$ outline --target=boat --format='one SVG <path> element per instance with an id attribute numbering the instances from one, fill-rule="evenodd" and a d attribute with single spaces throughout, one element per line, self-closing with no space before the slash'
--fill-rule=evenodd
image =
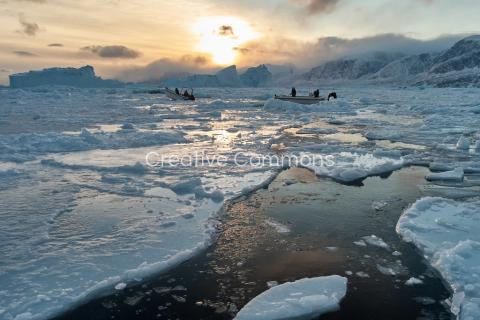
<path id="1" fill-rule="evenodd" d="M 181 94 L 177 94 L 175 91 L 168 88 L 165 88 L 165 92 L 166 96 L 173 100 L 195 100 L 195 98 L 193 95 L 193 89 L 191 94 L 189 96 L 185 96 Z"/>
<path id="2" fill-rule="evenodd" d="M 329 97 L 320 96 L 318 95 L 319 91 L 320 90 L 316 90 L 316 95 L 302 96 L 282 95 L 275 95 L 274 98 L 278 100 L 286 101 L 301 104 L 314 104 L 318 103 L 322 101 L 330 101 L 331 98 L 336 99 L 337 99 L 337 93 L 335 92 L 330 92 L 328 96 Z"/>
<path id="3" fill-rule="evenodd" d="M 327 100 L 325 97 L 319 96 L 321 97 L 307 96 L 298 96 L 292 97 L 294 96 L 280 95 L 275 95 L 274 99 L 285 101 L 302 104 L 315 104 L 319 102 Z"/>

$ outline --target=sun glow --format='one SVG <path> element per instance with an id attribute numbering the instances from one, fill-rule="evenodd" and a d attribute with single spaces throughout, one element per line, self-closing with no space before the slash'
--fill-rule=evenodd
<path id="1" fill-rule="evenodd" d="M 243 44 L 258 37 L 258 33 L 254 31 L 248 23 L 238 18 L 225 16 L 217 16 L 215 17 L 205 17 L 199 18 L 194 26 L 194 32 L 199 38 L 197 49 L 202 52 L 208 53 L 212 56 L 213 62 L 221 65 L 225 65 L 234 63 L 238 52 L 239 47 Z"/>

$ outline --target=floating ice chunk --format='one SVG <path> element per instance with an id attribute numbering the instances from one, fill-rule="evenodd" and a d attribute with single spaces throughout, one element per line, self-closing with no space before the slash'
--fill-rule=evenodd
<path id="1" fill-rule="evenodd" d="M 359 241 L 354 241 L 353 243 L 358 246 L 366 247 L 367 246 L 366 242 L 362 240 L 357 240 Z"/>
<path id="2" fill-rule="evenodd" d="M 380 211 L 389 204 L 387 203 L 389 202 L 383 201 L 374 201 L 371 206 L 374 210 L 379 211 Z"/>
<path id="3" fill-rule="evenodd" d="M 333 252 L 339 251 L 338 250 L 339 248 L 338 247 L 330 246 L 325 248 L 328 249 L 326 250 Z"/>
<path id="4" fill-rule="evenodd" d="M 470 146 L 470 142 L 468 138 L 464 136 L 461 136 L 458 141 L 456 145 L 456 148 L 460 150 L 469 150 Z"/>
<path id="5" fill-rule="evenodd" d="M 370 276 L 366 273 L 362 271 L 357 272 L 355 273 L 356 275 L 357 276 L 361 278 L 369 278 Z"/>
<path id="6" fill-rule="evenodd" d="M 99 141 L 91 131 L 90 131 L 86 128 L 82 128 L 80 133 L 80 137 L 84 139 L 87 143 L 93 144 L 97 144 Z"/>
<path id="7" fill-rule="evenodd" d="M 390 248 L 390 246 L 380 238 L 375 235 L 369 235 L 371 236 L 366 236 L 362 237 L 363 241 L 368 244 L 374 246 L 375 246 L 389 250 Z"/>
<path id="8" fill-rule="evenodd" d="M 420 285 L 418 284 L 423 284 L 423 281 L 420 279 L 413 277 L 409 278 L 405 283 L 405 285 L 409 286 Z"/>
<path id="9" fill-rule="evenodd" d="M 426 180 L 431 181 L 463 181 L 464 177 L 464 169 L 459 167 L 451 171 L 442 172 L 438 173 L 432 173 L 426 176 Z"/>
<path id="10" fill-rule="evenodd" d="M 168 228 L 172 227 L 176 225 L 176 222 L 174 221 L 168 221 L 166 222 L 165 222 L 161 224 L 160 223 L 160 227 L 164 228 Z"/>
<path id="11" fill-rule="evenodd" d="M 374 149 L 373 155 L 376 157 L 380 157 L 378 158 L 384 157 L 396 159 L 400 159 L 402 156 L 402 154 L 400 150 L 390 150 L 376 149 L 375 151 Z"/>
<path id="12" fill-rule="evenodd" d="M 353 181 L 365 178 L 368 176 L 377 175 L 396 170 L 402 167 L 405 163 L 403 158 L 397 159 L 389 157 L 380 157 L 370 153 L 363 154 L 346 152 L 342 152 L 337 154 L 332 154 L 334 165 L 330 166 L 325 163 L 319 163 L 306 165 L 315 171 L 317 175 L 328 176 L 341 181 Z M 308 155 L 307 152 L 301 155 Z"/>
<path id="13" fill-rule="evenodd" d="M 272 219 L 266 219 L 265 222 L 268 225 L 274 228 L 277 233 L 289 233 L 290 231 L 290 230 L 286 225 L 282 224 L 279 222 Z"/>
<path id="14" fill-rule="evenodd" d="M 378 264 L 376 265 L 378 272 L 379 270 L 382 274 L 390 276 L 396 276 L 397 274 L 393 268 L 389 267 L 386 267 Z"/>
<path id="15" fill-rule="evenodd" d="M 433 162 L 429 164 L 429 169 L 432 171 L 450 171 L 455 169 L 455 168 L 452 164 L 436 162 Z"/>
<path id="16" fill-rule="evenodd" d="M 279 285 L 280 284 L 276 281 L 268 281 L 267 284 L 268 287 L 271 288 Z"/>
<path id="17" fill-rule="evenodd" d="M 194 193 L 195 189 L 200 186 L 202 185 L 201 179 L 199 178 L 195 178 L 188 180 L 179 182 L 175 184 L 173 184 L 169 186 L 171 190 L 175 192 L 176 194 L 181 195 L 190 193 Z"/>
<path id="18" fill-rule="evenodd" d="M 222 202 L 224 199 L 224 193 L 219 190 L 215 190 L 217 191 L 214 191 L 209 195 L 211 199 L 215 202 Z"/>
<path id="19" fill-rule="evenodd" d="M 315 318 L 325 313 L 337 310 L 340 302 L 346 294 L 347 286 L 347 278 L 335 275 L 333 276 L 301 279 L 293 282 L 288 282 L 271 288 L 257 296 L 244 306 L 236 316 L 235 320 L 264 320 L 287 319 L 308 319 Z"/>
<path id="20" fill-rule="evenodd" d="M 127 283 L 120 282 L 122 283 L 118 283 L 115 287 L 115 290 L 121 290 L 125 289 L 127 285 L 125 284 Z"/>
<path id="21" fill-rule="evenodd" d="M 451 310 L 459 320 L 474 319 L 480 319 L 479 297 L 480 293 L 480 278 L 479 274 L 480 256 L 480 202 L 458 202 L 447 199 L 435 197 L 427 197 L 419 200 L 403 213 L 398 222 L 396 229 L 405 241 L 414 243 L 423 253 L 432 266 L 438 270 L 450 285 L 454 293 L 452 299 Z"/>

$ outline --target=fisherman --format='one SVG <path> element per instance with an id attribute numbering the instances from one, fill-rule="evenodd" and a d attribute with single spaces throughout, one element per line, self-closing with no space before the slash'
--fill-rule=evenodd
<path id="1" fill-rule="evenodd" d="M 313 93 L 314 97 L 317 98 L 319 97 L 319 89 L 316 89 Z"/>
<path id="2" fill-rule="evenodd" d="M 177 88 L 175 88 L 175 93 L 178 95 L 180 95 L 179 89 Z"/>
<path id="3" fill-rule="evenodd" d="M 190 96 L 187 90 L 185 89 L 184 93 L 182 94 L 186 97 L 190 97 Z"/>
<path id="4" fill-rule="evenodd" d="M 296 91 L 295 87 L 292 87 L 291 91 L 291 95 L 292 97 L 296 97 Z"/>

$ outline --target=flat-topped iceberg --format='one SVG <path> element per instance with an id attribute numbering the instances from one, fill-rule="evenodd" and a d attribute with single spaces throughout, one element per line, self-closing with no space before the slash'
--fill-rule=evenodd
<path id="1" fill-rule="evenodd" d="M 23 73 L 13 74 L 9 76 L 11 88 L 26 88 L 30 87 L 54 85 L 61 86 L 66 86 L 83 88 L 98 87 L 119 87 L 123 85 L 121 82 L 114 80 L 105 80 L 95 75 L 94 67 L 88 65 L 80 68 L 51 68 L 35 71 L 31 71 Z"/>

